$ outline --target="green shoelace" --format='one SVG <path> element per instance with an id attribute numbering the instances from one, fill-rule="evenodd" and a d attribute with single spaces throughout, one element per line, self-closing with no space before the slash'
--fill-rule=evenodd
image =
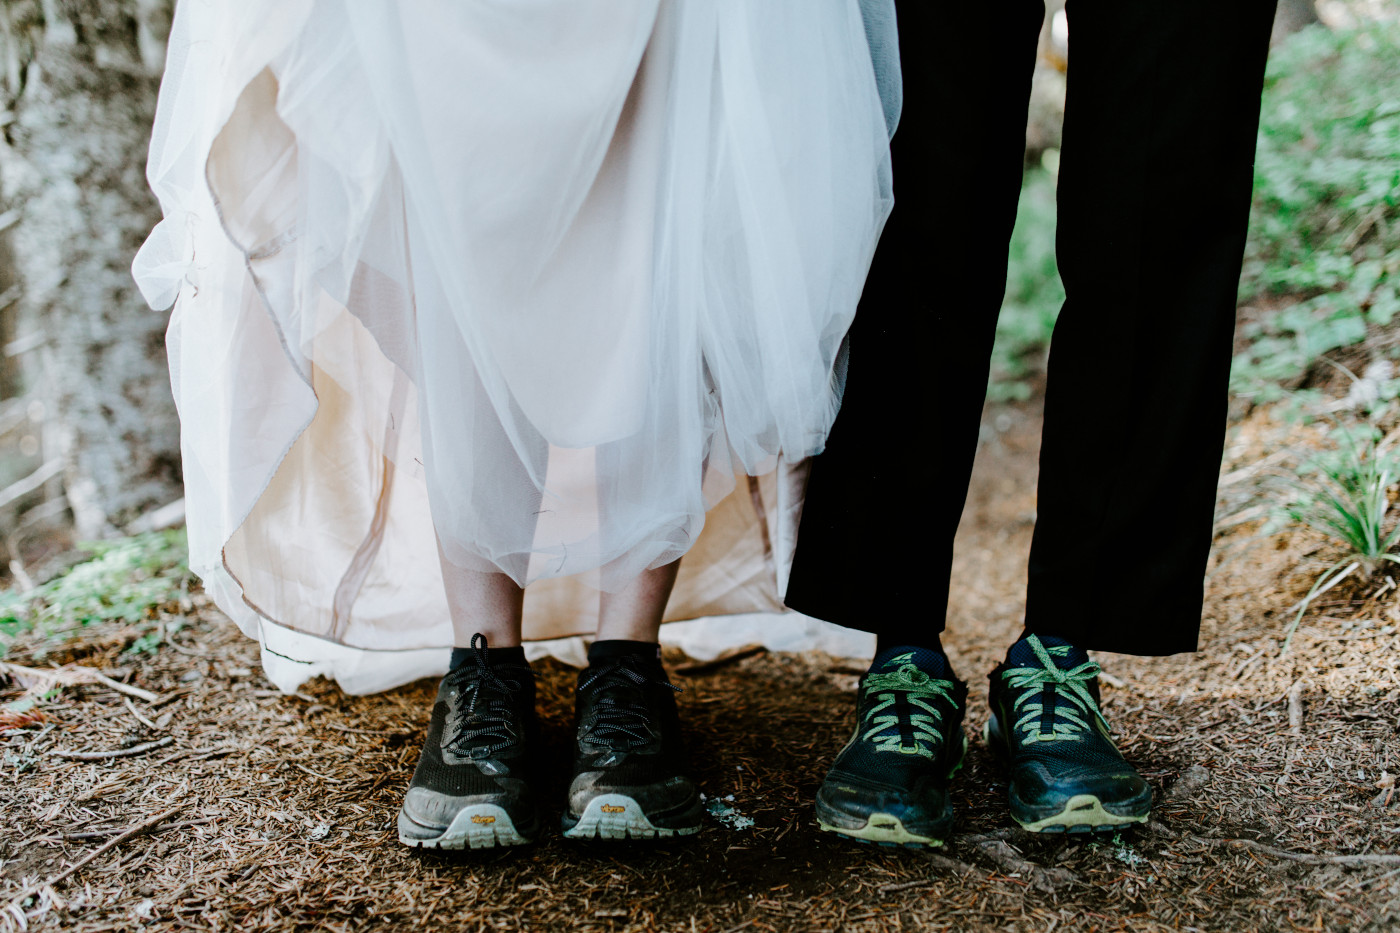
<path id="1" fill-rule="evenodd" d="M 1076 741 L 1091 728 L 1090 720 L 1097 718 L 1107 733 L 1108 725 L 1086 685 L 1100 673 L 1100 666 L 1095 661 L 1089 661 L 1067 670 L 1056 665 L 1052 657 L 1067 657 L 1070 646 L 1045 647 L 1034 634 L 1026 639 L 1042 666 L 1015 668 L 1002 672 L 1010 689 L 1023 691 L 1013 704 L 1013 711 L 1021 714 L 1013 728 L 1023 733 L 1025 744 L 1048 741 Z M 1042 688 L 1037 692 L 1031 692 L 1036 687 Z"/>
<path id="2" fill-rule="evenodd" d="M 876 751 L 920 756 L 932 759 L 941 740 L 937 727 L 944 714 L 935 704 L 939 699 L 952 702 L 952 681 L 935 678 L 908 661 L 909 654 L 894 658 L 888 665 L 906 660 L 896 671 L 867 674 L 863 687 L 866 692 L 877 696 L 879 702 L 865 713 L 863 719 L 868 728 L 861 739 L 873 742 Z M 905 745 L 900 721 L 900 699 L 905 703 L 913 745 Z"/>

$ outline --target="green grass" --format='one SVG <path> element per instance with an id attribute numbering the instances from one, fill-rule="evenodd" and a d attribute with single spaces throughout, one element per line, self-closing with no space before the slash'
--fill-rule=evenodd
<path id="1" fill-rule="evenodd" d="M 1316 455 L 1300 468 L 1298 477 L 1291 486 L 1293 493 L 1285 509 L 1289 520 L 1321 532 L 1344 547 L 1343 563 L 1356 562 L 1362 578 L 1368 578 L 1386 562 L 1400 563 L 1400 558 L 1392 552 L 1400 537 L 1400 523 L 1386 531 L 1390 491 L 1400 480 L 1400 453 L 1380 448 L 1381 433 L 1370 425 L 1357 426 L 1339 425 L 1334 433 L 1341 438 L 1336 448 Z"/>
<path id="2" fill-rule="evenodd" d="M 0 657 L 16 634 L 36 630 L 59 638 L 88 623 L 112 620 L 135 624 L 152 618 L 159 609 L 177 605 L 188 591 L 190 577 L 184 529 L 175 529 L 85 545 L 94 556 L 26 594 L 11 589 L 0 593 Z M 147 633 L 139 636 L 127 650 L 150 651 L 159 645 L 159 634 Z"/>
<path id="3" fill-rule="evenodd" d="M 1370 423 L 1359 425 L 1339 424 L 1333 434 L 1339 439 L 1335 448 L 1317 454 L 1300 468 L 1297 479 L 1288 484 L 1288 497 L 1280 518 L 1285 522 L 1308 527 L 1340 545 L 1343 555 L 1318 576 L 1308 594 L 1298 605 L 1284 644 L 1285 651 L 1308 606 L 1319 595 L 1351 575 L 1365 583 L 1385 564 L 1400 564 L 1400 556 L 1393 552 L 1400 540 L 1400 524 L 1388 521 L 1391 491 L 1400 481 L 1400 452 L 1382 447 L 1382 432 Z"/>

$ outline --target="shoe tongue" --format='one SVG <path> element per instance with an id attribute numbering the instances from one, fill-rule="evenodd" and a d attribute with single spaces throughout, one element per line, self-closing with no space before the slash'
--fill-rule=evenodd
<path id="1" fill-rule="evenodd" d="M 1069 670 L 1087 662 L 1089 658 L 1087 651 L 1074 645 L 1066 639 L 1047 635 L 1025 636 L 1012 645 L 1006 654 L 1006 662 L 1009 667 L 1041 667 L 1042 663 L 1034 651 L 1029 641 L 1030 637 L 1036 637 L 1047 650 L 1053 648 L 1067 648 L 1067 651 L 1048 652 L 1055 666 L 1063 670 Z"/>
<path id="2" fill-rule="evenodd" d="M 870 666 L 870 671 L 876 673 L 896 671 L 911 663 L 920 670 L 939 679 L 950 679 L 952 674 L 951 665 L 945 654 L 933 649 L 916 646 L 892 646 L 876 654 Z"/>

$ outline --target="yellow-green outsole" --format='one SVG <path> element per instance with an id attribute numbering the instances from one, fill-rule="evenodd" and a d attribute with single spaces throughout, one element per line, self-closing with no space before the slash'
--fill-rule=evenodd
<path id="1" fill-rule="evenodd" d="M 861 841 L 882 845 L 935 847 L 942 846 L 945 840 L 923 836 L 908 831 L 897 817 L 881 813 L 876 813 L 871 815 L 864 828 L 854 829 L 835 826 L 818 820 L 819 829 Z"/>
<path id="2" fill-rule="evenodd" d="M 1012 817 L 1026 831 L 1036 833 L 1052 832 L 1105 831 L 1133 824 L 1146 823 L 1149 817 L 1146 813 L 1139 816 L 1115 814 L 1107 810 L 1097 796 L 1090 794 L 1081 794 L 1070 798 L 1061 812 L 1035 821 L 1028 822 Z"/>

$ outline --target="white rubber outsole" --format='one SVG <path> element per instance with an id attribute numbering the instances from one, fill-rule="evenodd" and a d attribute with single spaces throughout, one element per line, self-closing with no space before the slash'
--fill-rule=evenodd
<path id="1" fill-rule="evenodd" d="M 564 831 L 563 836 L 573 839 L 650 839 L 689 835 L 697 833 L 701 827 L 672 829 L 654 826 L 639 805 L 629 796 L 618 794 L 603 794 L 590 801 L 576 825 Z"/>
<path id="2" fill-rule="evenodd" d="M 509 816 L 503 808 L 489 804 L 479 804 L 465 808 L 457 814 L 450 826 L 439 836 L 428 839 L 415 838 L 400 831 L 399 841 L 408 847 L 452 850 L 493 848 L 498 846 L 521 845 L 530 843 L 517 830 Z"/>

